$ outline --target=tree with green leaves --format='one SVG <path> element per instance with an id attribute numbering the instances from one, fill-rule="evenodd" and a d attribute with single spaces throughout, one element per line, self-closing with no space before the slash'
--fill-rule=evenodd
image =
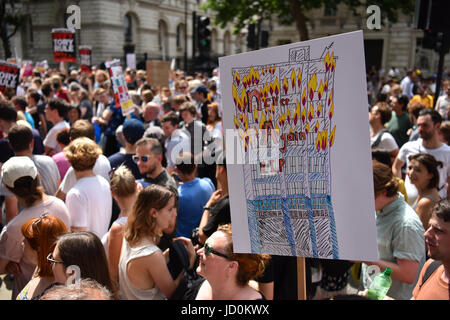
<path id="1" fill-rule="evenodd" d="M 346 4 L 355 16 L 359 16 L 358 9 L 366 7 L 370 5 L 376 5 L 380 6 L 382 19 L 386 18 L 390 21 L 395 23 L 398 19 L 398 13 L 411 14 L 414 10 L 414 0 L 372 0 L 368 1 L 364 0 L 208 0 L 200 8 L 204 10 L 212 10 L 216 13 L 214 23 L 224 28 L 227 23 L 232 23 L 235 25 L 234 32 L 236 33 L 249 24 L 255 23 L 259 20 L 271 20 L 274 14 L 281 24 L 295 24 L 302 41 L 310 39 L 306 22 L 308 21 L 307 15 L 309 10 L 325 7 L 336 9 L 339 4 Z"/>
<path id="2" fill-rule="evenodd" d="M 0 0 L 0 38 L 2 42 L 4 53 L 4 58 L 6 59 L 12 57 L 12 53 L 10 43 L 11 38 L 15 35 L 24 22 L 26 15 L 22 13 L 22 1 L 16 0 Z"/>

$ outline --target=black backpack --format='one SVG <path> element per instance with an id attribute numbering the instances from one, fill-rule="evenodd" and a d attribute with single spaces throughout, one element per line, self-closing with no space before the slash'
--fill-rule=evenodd
<path id="1" fill-rule="evenodd" d="M 442 263 L 441 261 L 435 260 L 437 261 L 433 261 L 427 268 L 425 272 L 421 283 L 419 289 L 421 289 L 424 284 L 434 272 Z"/>
<path id="2" fill-rule="evenodd" d="M 189 268 L 189 256 L 183 244 L 180 240 L 171 242 L 169 249 L 169 263 L 167 265 L 173 279 L 175 279 L 179 276 L 180 272 L 186 271 L 178 286 L 172 295 L 169 300 L 195 300 L 197 294 L 204 279 L 196 273 L 196 267 L 198 264 L 198 256 L 192 269 Z"/>

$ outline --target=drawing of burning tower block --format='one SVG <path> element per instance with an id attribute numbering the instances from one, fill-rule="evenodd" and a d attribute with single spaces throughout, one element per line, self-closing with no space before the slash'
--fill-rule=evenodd
<path id="1" fill-rule="evenodd" d="M 321 57 L 317 59 L 310 59 L 309 47 L 299 47 L 290 49 L 288 62 L 269 65 L 247 66 L 232 69 L 233 77 L 232 93 L 234 102 L 234 125 L 238 132 L 245 157 L 243 172 L 252 253 L 261 253 L 335 259 L 339 257 L 334 215 L 331 198 L 330 150 L 334 143 L 336 127 L 333 123 L 334 107 L 334 73 L 337 59 L 334 55 L 332 44 L 325 48 Z"/>

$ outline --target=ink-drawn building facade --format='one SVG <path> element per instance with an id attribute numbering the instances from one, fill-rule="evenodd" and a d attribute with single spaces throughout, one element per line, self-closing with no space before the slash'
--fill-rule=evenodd
<path id="1" fill-rule="evenodd" d="M 245 155 L 245 162 L 243 166 L 244 186 L 252 252 L 258 253 L 262 252 L 278 255 L 287 255 L 337 259 L 339 255 L 334 217 L 331 198 L 330 150 L 334 142 L 336 127 L 332 122 L 334 113 L 334 74 L 337 58 L 334 54 L 332 46 L 325 48 L 322 56 L 312 60 L 309 53 L 309 47 L 300 47 L 290 50 L 287 62 L 274 65 L 250 65 L 233 69 L 233 98 L 235 105 L 234 123 L 242 142 Z"/>

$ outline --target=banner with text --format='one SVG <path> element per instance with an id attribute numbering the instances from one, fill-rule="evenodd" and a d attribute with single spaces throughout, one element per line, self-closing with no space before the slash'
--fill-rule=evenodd
<path id="1" fill-rule="evenodd" d="M 75 29 L 66 29 L 60 28 L 62 29 L 52 29 L 53 48 L 54 56 L 54 62 L 76 62 L 75 39 Z"/>
<path id="2" fill-rule="evenodd" d="M 20 71 L 20 67 L 18 65 L 9 63 L 4 61 L 0 61 L 0 92 L 4 93 L 8 89 L 6 88 L 11 88 L 15 91 L 17 86 L 19 82 Z"/>
<path id="3" fill-rule="evenodd" d="M 90 46 L 81 46 L 79 47 L 80 53 L 80 63 L 81 73 L 86 73 L 90 74 L 92 71 L 91 69 L 92 61 L 91 57 L 92 53 L 92 47 Z"/>

